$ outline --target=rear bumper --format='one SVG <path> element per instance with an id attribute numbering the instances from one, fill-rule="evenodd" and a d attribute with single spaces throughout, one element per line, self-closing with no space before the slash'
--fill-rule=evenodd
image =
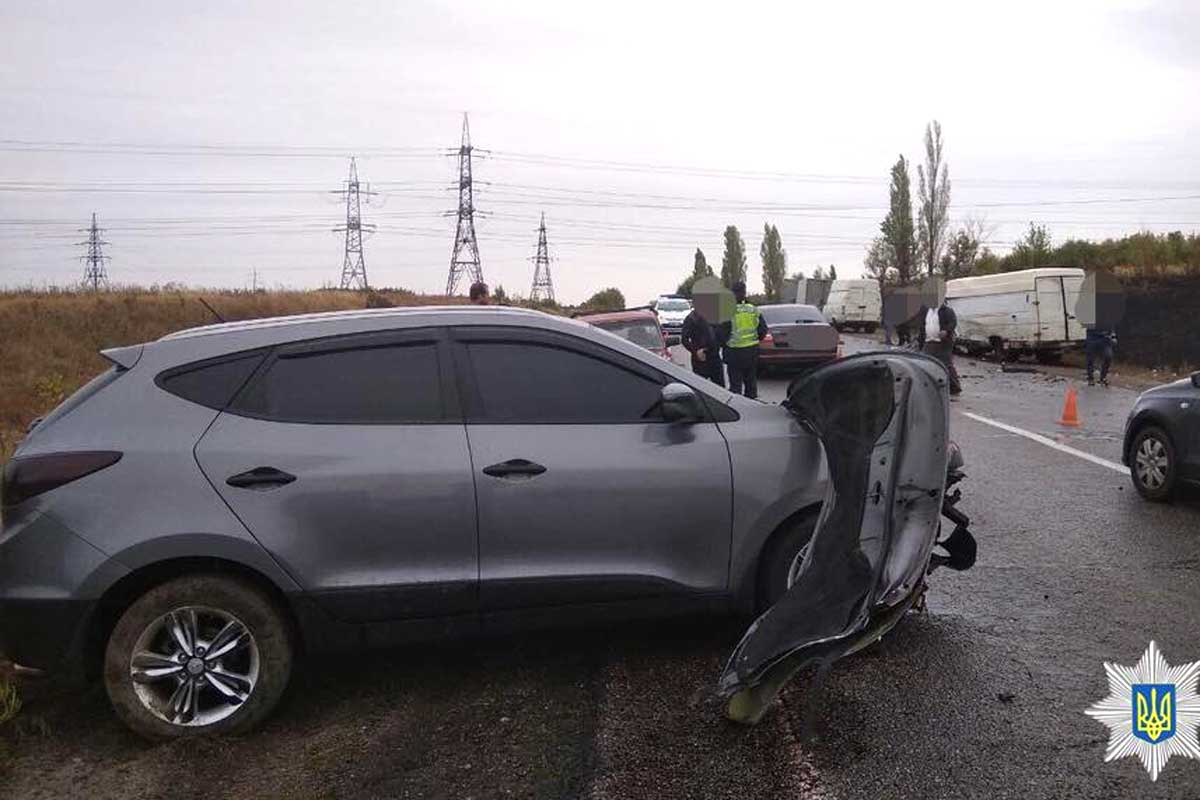
<path id="1" fill-rule="evenodd" d="M 30 504 L 5 510 L 4 526 L 0 533 L 0 653 L 17 664 L 50 672 L 69 678 L 83 675 L 84 657 L 90 639 L 88 635 L 102 591 L 127 573 L 126 569 L 80 538 L 50 514 L 40 512 Z"/>
<path id="2" fill-rule="evenodd" d="M 775 348 L 760 346 L 759 351 L 759 361 L 777 365 L 818 366 L 836 360 L 836 352 L 815 354 L 795 351 L 784 348 Z"/>
<path id="3" fill-rule="evenodd" d="M 0 604 L 0 654 L 17 664 L 70 677 L 82 674 L 84 632 L 95 606 L 95 601 L 30 599 L 1 599 Z"/>

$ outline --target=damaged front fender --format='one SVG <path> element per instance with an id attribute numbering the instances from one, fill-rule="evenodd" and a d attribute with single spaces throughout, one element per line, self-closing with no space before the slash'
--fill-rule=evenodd
<path id="1" fill-rule="evenodd" d="M 800 669 L 814 663 L 826 666 L 885 634 L 923 595 L 926 574 L 935 563 L 962 569 L 974 562 L 974 542 L 966 528 L 966 518 L 949 506 L 959 497 L 946 498 L 947 484 L 959 479 L 957 451 L 948 438 L 949 406 L 946 370 L 934 358 L 900 351 L 857 355 L 819 369 L 791 385 L 785 406 L 822 440 L 831 479 L 809 549 L 787 592 L 751 625 L 734 651 L 719 680 L 719 693 L 729 698 L 728 715 L 736 721 L 754 723 L 761 717 L 785 682 Z M 956 515 L 954 553 L 933 557 L 943 511 Z"/>

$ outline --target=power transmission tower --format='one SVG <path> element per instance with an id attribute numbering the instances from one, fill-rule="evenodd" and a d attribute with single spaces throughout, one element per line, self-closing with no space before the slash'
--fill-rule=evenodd
<path id="1" fill-rule="evenodd" d="M 546 300 L 554 302 L 555 298 L 550 269 L 550 259 L 547 246 L 545 222 L 543 211 L 538 232 L 537 252 L 534 258 L 535 270 L 531 292 L 530 299 L 535 302 Z"/>
<path id="2" fill-rule="evenodd" d="M 362 244 L 362 235 L 364 230 L 369 233 L 374 231 L 374 225 L 362 223 L 360 199 L 363 195 L 369 198 L 377 193 L 360 187 L 356 165 L 356 160 L 352 156 L 345 189 L 335 193 L 345 195 L 346 207 L 346 221 L 344 225 L 334 228 L 334 232 L 345 232 L 344 260 L 340 285 L 341 289 L 368 289 L 368 283 Z"/>
<path id="3" fill-rule="evenodd" d="M 474 224 L 474 214 L 472 176 L 472 148 L 470 141 L 468 117 L 464 112 L 462 131 L 462 141 L 459 150 L 459 168 L 457 225 L 445 294 L 450 297 L 454 294 L 463 273 L 467 273 L 470 283 L 482 282 L 483 278 Z"/>
<path id="4" fill-rule="evenodd" d="M 90 229 L 78 229 L 89 234 L 88 241 L 76 243 L 87 247 L 86 254 L 79 259 L 85 263 L 83 284 L 95 290 L 99 290 L 102 286 L 107 287 L 108 279 L 105 264 L 110 258 L 103 254 L 103 246 L 110 243 L 101 239 L 102 229 L 98 228 L 95 211 L 93 212 Z"/>

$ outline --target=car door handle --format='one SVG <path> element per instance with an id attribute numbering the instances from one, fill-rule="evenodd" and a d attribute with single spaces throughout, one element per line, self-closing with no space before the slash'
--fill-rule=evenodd
<path id="1" fill-rule="evenodd" d="M 248 471 L 234 475 L 228 478 L 226 482 L 229 486 L 240 488 L 267 488 L 286 485 L 296 480 L 296 476 L 272 467 L 258 467 Z"/>
<path id="2" fill-rule="evenodd" d="M 518 458 L 495 464 L 486 467 L 482 470 L 484 474 L 495 477 L 526 476 L 533 477 L 546 472 L 546 467 L 528 460 Z"/>

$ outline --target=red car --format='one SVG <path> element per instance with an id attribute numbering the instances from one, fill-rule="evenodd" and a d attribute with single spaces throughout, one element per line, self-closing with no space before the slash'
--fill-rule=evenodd
<path id="1" fill-rule="evenodd" d="M 820 310 L 813 306 L 800 304 L 759 305 L 758 309 L 769 329 L 768 335 L 759 343 L 759 366 L 764 369 L 775 367 L 813 367 L 841 357 L 841 341 L 838 331 L 825 320 Z"/>
<path id="2" fill-rule="evenodd" d="M 576 318 L 613 333 L 631 342 L 654 352 L 669 360 L 671 357 L 669 347 L 679 344 L 680 336 L 666 336 L 663 331 L 654 312 L 648 309 L 627 309 L 620 311 L 580 315 Z"/>

